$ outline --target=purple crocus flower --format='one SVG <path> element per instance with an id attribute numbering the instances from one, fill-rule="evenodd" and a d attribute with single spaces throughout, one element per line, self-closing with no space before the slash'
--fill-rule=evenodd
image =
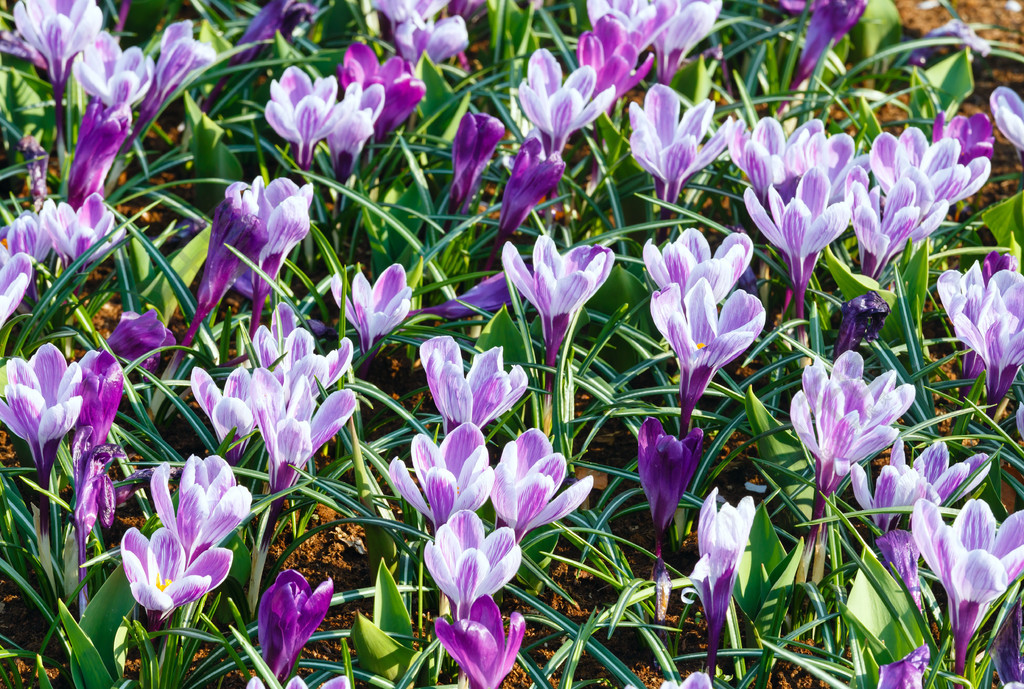
<path id="1" fill-rule="evenodd" d="M 596 79 L 595 91 L 601 93 L 610 87 L 614 87 L 614 97 L 607 107 L 607 111 L 610 115 L 613 105 L 646 77 L 653 65 L 654 55 L 650 53 L 640 66 L 635 67 L 641 49 L 631 41 L 632 36 L 627 25 L 612 14 L 608 14 L 595 22 L 593 31 L 584 32 L 580 37 L 577 46 L 577 56 L 580 66 L 590 66 L 595 71 Z"/>
<path id="2" fill-rule="evenodd" d="M 352 83 L 361 83 L 364 89 L 373 84 L 381 84 L 385 91 L 384 106 L 374 126 L 377 142 L 381 141 L 391 132 L 408 119 L 425 95 L 426 87 L 423 81 L 415 77 L 415 69 L 413 64 L 397 56 L 389 59 L 381 66 L 372 48 L 363 44 L 353 43 L 347 50 L 342 64 L 337 66 L 337 73 L 341 88 L 347 88 Z"/>
<path id="3" fill-rule="evenodd" d="M 680 100 L 674 90 L 661 84 L 656 84 L 648 90 L 642 110 L 637 103 L 630 103 L 630 120 L 633 131 L 630 144 L 634 158 L 640 166 L 654 177 L 656 194 L 664 202 L 675 203 L 682 189 L 694 175 L 708 167 L 725 149 L 736 128 L 743 125 L 732 118 L 725 123 L 700 147 L 700 142 L 705 139 L 714 114 L 714 104 L 708 99 L 690 109 L 679 119 Z"/>
<path id="4" fill-rule="evenodd" d="M 931 502 L 921 500 L 915 505 L 911 520 L 912 533 L 926 563 L 938 578 L 946 592 L 952 630 L 956 673 L 962 676 L 966 665 L 968 645 L 990 605 L 1003 594 L 1024 569 L 1024 511 L 1011 514 L 999 528 L 990 508 L 983 500 L 968 500 L 950 527 L 944 524 L 939 508 Z"/>
<path id="5" fill-rule="evenodd" d="M 45 261 L 54 247 L 53 242 L 49 233 L 41 227 L 39 215 L 32 211 L 23 211 L 10 225 L 0 228 L 0 256 L 4 257 L 4 264 L 16 253 L 24 253 L 38 262 Z"/>
<path id="6" fill-rule="evenodd" d="M 650 308 L 655 325 L 666 338 L 677 356 L 680 369 L 680 383 L 681 429 L 689 428 L 694 409 L 716 373 L 750 346 L 764 327 L 766 317 L 764 308 L 759 299 L 744 292 L 734 292 L 726 301 L 719 314 L 715 297 L 709 282 L 702 277 L 684 296 L 676 283 L 652 295 Z"/>
<path id="7" fill-rule="evenodd" d="M 522 82 L 519 88 L 519 100 L 525 115 L 535 127 L 535 131 L 543 144 L 546 156 L 561 154 L 571 134 L 591 123 L 606 111 L 615 98 L 615 86 L 608 86 L 602 91 L 596 93 L 597 77 L 593 68 L 588 66 L 578 67 L 562 84 L 562 67 L 549 50 L 541 48 L 535 51 L 528 62 L 527 79 Z"/>
<path id="8" fill-rule="evenodd" d="M 34 269 L 31 257 L 24 253 L 14 253 L 0 269 L 0 329 L 22 302 L 27 290 L 34 280 Z"/>
<path id="9" fill-rule="evenodd" d="M 385 270 L 371 288 L 370 283 L 362 273 L 357 273 L 350 284 L 350 295 L 344 296 L 346 320 L 353 325 L 359 335 L 361 351 L 366 358 L 359 375 L 365 375 L 379 342 L 403 322 L 410 312 L 412 289 L 406 284 L 406 274 L 403 265 L 395 264 Z M 341 306 L 343 285 L 340 276 L 336 275 L 331 281 L 331 290 L 336 302 Z"/>
<path id="10" fill-rule="evenodd" d="M 295 161 L 301 170 L 310 170 L 316 145 L 330 134 L 340 118 L 341 112 L 336 106 L 338 84 L 334 75 L 312 81 L 307 73 L 299 67 L 292 66 L 287 68 L 280 81 L 273 80 L 270 87 L 271 99 L 266 105 L 265 114 L 267 121 L 282 138 L 293 144 Z"/>
<path id="11" fill-rule="evenodd" d="M 837 44 L 859 21 L 867 6 L 867 0 L 817 0 L 813 5 L 804 45 L 789 89 L 794 92 L 800 84 L 810 77 L 828 46 Z"/>
<path id="12" fill-rule="evenodd" d="M 947 126 L 945 112 L 941 110 L 934 121 L 932 138 L 934 143 L 944 138 L 952 138 L 958 140 L 961 145 L 961 152 L 958 161 L 959 165 L 967 165 L 975 158 L 983 157 L 991 159 L 993 154 L 994 140 L 992 124 L 988 116 L 984 113 L 977 113 L 969 117 L 963 116 L 957 116 L 952 119 Z"/>
<path id="13" fill-rule="evenodd" d="M 952 498 L 968 495 L 986 479 L 986 473 L 977 470 L 987 463 L 990 455 L 982 453 L 975 454 L 963 461 L 950 465 L 950 457 L 947 445 L 941 441 L 936 441 L 922 452 L 913 462 L 913 469 L 922 479 L 923 497 L 939 506 Z M 902 440 L 896 439 L 892 449 L 890 463 L 905 464 Z"/>
<path id="14" fill-rule="evenodd" d="M 719 511 L 717 504 L 718 491 L 715 487 L 704 501 L 700 514 L 698 532 L 698 544 L 701 557 L 690 576 L 690 580 L 704 608 L 708 631 L 708 646 L 707 667 L 710 674 L 717 668 L 717 654 L 721 633 L 732 596 L 739 565 L 745 551 L 755 512 L 753 501 L 749 496 L 742 499 L 737 508 L 725 502 Z"/>
<path id="15" fill-rule="evenodd" d="M 774 187 L 767 190 L 771 218 L 751 188 L 744 193 L 745 205 L 752 219 L 768 241 L 780 252 L 788 268 L 794 291 L 796 318 L 804 318 L 805 294 L 821 251 L 845 231 L 850 222 L 851 210 L 845 202 L 829 203 L 830 183 L 824 172 L 814 167 L 800 179 L 794 198 L 786 204 Z"/>
<path id="16" fill-rule="evenodd" d="M 479 509 L 489 498 L 494 482 L 494 471 L 490 466 L 484 437 L 480 430 L 472 424 L 464 424 L 446 435 L 440 446 L 435 445 L 427 435 L 419 434 L 413 438 L 411 450 L 411 461 L 420 487 L 412 481 L 407 464 L 396 458 L 390 463 L 389 474 L 396 491 L 414 508 L 430 521 L 436 531 L 459 511 Z"/>
<path id="17" fill-rule="evenodd" d="M 251 403 L 249 395 L 250 375 L 248 370 L 239 368 L 232 371 L 225 382 L 223 394 L 206 370 L 196 367 L 191 372 L 191 390 L 200 407 L 211 421 L 217 440 L 221 443 L 233 433 L 234 442 L 227 451 L 225 459 L 233 466 L 238 464 L 245 450 L 248 441 L 247 436 L 255 429 L 256 420 L 251 408 Z"/>
<path id="18" fill-rule="evenodd" d="M 596 27 L 603 17 L 608 16 L 616 18 L 629 31 L 629 43 L 635 47 L 638 53 L 649 47 L 657 34 L 663 30 L 670 11 L 675 8 L 668 3 L 646 0 L 587 0 L 587 12 L 592 26 Z"/>
<path id="19" fill-rule="evenodd" d="M 0 53 L 4 53 L 26 61 L 33 65 L 39 70 L 47 70 L 47 60 L 42 54 L 16 33 L 6 30 L 0 30 Z"/>
<path id="20" fill-rule="evenodd" d="M 657 30 L 652 42 L 657 56 L 657 79 L 660 84 L 668 85 L 682 66 L 684 60 L 692 49 L 710 33 L 721 11 L 722 5 L 721 0 L 655 0 L 659 16 L 664 18 L 664 24 Z"/>
<path id="21" fill-rule="evenodd" d="M 707 281 L 717 302 L 723 301 L 733 289 L 750 263 L 753 253 L 753 244 L 748 236 L 739 232 L 728 235 L 712 255 L 709 243 L 701 231 L 695 228 L 686 228 L 676 240 L 665 245 L 660 251 L 651 239 L 643 247 L 644 262 L 650 276 L 659 289 L 665 289 L 672 284 L 677 284 L 683 294 L 688 293 L 701 278 Z"/>
<path id="22" fill-rule="evenodd" d="M 453 143 L 452 152 L 453 177 L 449 199 L 450 209 L 460 208 L 460 213 L 467 213 L 471 199 L 479 188 L 482 174 L 506 131 L 503 123 L 496 118 L 486 114 L 466 113 L 461 120 Z"/>
<path id="23" fill-rule="evenodd" d="M 664 535 L 671 522 L 680 502 L 694 475 L 702 457 L 703 441 L 703 431 L 699 428 L 694 428 L 681 440 L 666 432 L 658 419 L 648 416 L 642 424 L 638 437 L 638 472 L 641 485 L 648 500 L 655 529 L 655 555 L 660 558 Z"/>
<path id="24" fill-rule="evenodd" d="M 976 193 L 988 179 L 991 169 L 991 161 L 985 157 L 977 157 L 965 165 L 958 162 L 961 156 L 961 144 L 958 139 L 944 138 L 933 144 L 929 143 L 925 133 L 915 127 L 907 127 L 898 138 L 887 132 L 880 134 L 873 143 L 870 158 L 871 170 L 882 189 L 888 196 L 898 182 L 914 169 L 921 171 L 931 181 L 936 202 L 945 201 L 952 205 Z"/>
<path id="25" fill-rule="evenodd" d="M 922 689 L 924 672 L 930 662 L 930 651 L 928 645 L 924 644 L 913 651 L 899 661 L 879 666 L 879 676 L 878 689 Z"/>
<path id="26" fill-rule="evenodd" d="M 1010 253 L 1001 254 L 997 251 L 991 251 L 982 261 L 981 273 L 984 284 L 988 285 L 992 277 L 997 273 L 1003 270 L 1007 270 L 1015 272 L 1019 272 L 1019 263 L 1017 257 Z"/>
<path id="27" fill-rule="evenodd" d="M 159 364 L 161 356 L 159 352 L 153 353 L 156 349 L 176 345 L 176 337 L 160 320 L 159 313 L 154 309 L 150 309 L 141 315 L 131 311 L 123 311 L 118 323 L 107 340 L 107 344 L 116 355 L 128 361 L 134 361 L 148 355 L 141 363 L 141 367 L 152 373 Z"/>
<path id="28" fill-rule="evenodd" d="M 138 135 L 146 124 L 153 120 L 175 92 L 184 85 L 198 71 L 213 63 L 218 55 L 210 44 L 193 39 L 192 22 L 187 20 L 174 23 L 166 27 L 161 38 L 160 54 L 155 67 L 153 84 L 142 103 L 132 138 Z"/>
<path id="29" fill-rule="evenodd" d="M 935 28 L 926 33 L 922 38 L 926 39 L 950 37 L 959 39 L 959 46 L 966 47 L 977 53 L 982 57 L 987 57 L 991 51 L 991 44 L 979 36 L 972 27 L 959 19 L 952 18 L 943 25 Z M 915 49 L 908 58 L 908 64 L 920 67 L 924 67 L 928 58 L 937 50 L 939 46 L 928 46 Z"/>
<path id="30" fill-rule="evenodd" d="M 116 456 L 127 461 L 126 455 L 118 445 L 96 445 L 83 452 L 77 442 L 73 455 L 75 502 L 72 516 L 78 548 L 79 582 L 85 582 L 86 570 L 82 565 L 87 561 L 87 549 L 88 539 L 98 519 L 105 529 L 113 525 L 116 502 L 113 484 L 107 474 L 107 468 Z M 79 594 L 79 609 L 84 612 L 88 591 L 84 584 Z"/>
<path id="31" fill-rule="evenodd" d="M 474 356 L 469 373 L 465 374 L 460 347 L 451 336 L 439 336 L 426 341 L 420 346 L 420 356 L 432 396 L 444 422 L 445 433 L 449 433 L 459 425 L 469 423 L 481 428 L 511 409 L 526 391 L 527 377 L 521 366 L 515 365 L 506 374 L 503 363 L 503 347 L 495 347 Z"/>
<path id="32" fill-rule="evenodd" d="M 881 555 L 881 563 L 887 568 L 891 568 L 907 587 L 918 608 L 921 609 L 922 605 L 918 564 L 920 552 L 914 540 L 912 533 L 908 531 L 896 529 L 885 533 L 878 537 L 875 542 Z"/>
<path id="33" fill-rule="evenodd" d="M 330 606 L 334 590 L 333 580 L 328 578 L 313 590 L 307 580 L 296 570 L 284 570 L 264 593 L 260 602 L 257 619 L 257 631 L 263 657 L 276 677 L 282 682 L 290 676 L 302 649 L 322 622 Z"/>
<path id="34" fill-rule="evenodd" d="M 498 689 L 513 667 L 525 632 L 525 620 L 517 611 L 511 614 L 507 640 L 499 608 L 492 598 L 484 595 L 474 603 L 464 618 L 457 618 L 452 624 L 442 618 L 435 619 L 435 633 L 442 645 L 468 678 L 468 689 Z"/>
<path id="35" fill-rule="evenodd" d="M 552 445 L 543 432 L 537 429 L 529 429 L 514 441 L 506 444 L 494 473 L 494 483 L 491 493 L 491 500 L 495 510 L 498 525 L 513 528 L 518 543 L 532 530 L 563 518 L 579 507 L 591 491 L 594 477 L 587 476 L 573 484 L 556 497 L 556 493 L 565 481 L 567 470 L 565 456 L 553 451 Z"/>
<path id="36" fill-rule="evenodd" d="M 545 363 L 551 367 L 555 366 L 559 352 L 574 316 L 605 282 L 613 267 L 614 253 L 606 247 L 594 246 L 582 246 L 571 249 L 563 255 L 559 254 L 553 240 L 546 235 L 538 238 L 534 246 L 532 269 L 528 268 L 513 244 L 507 243 L 503 247 L 502 259 L 506 274 L 519 291 L 537 310 L 541 320 L 545 351 Z"/>
<path id="37" fill-rule="evenodd" d="M 228 63 L 232 66 L 251 63 L 265 47 L 265 42 L 272 40 L 279 31 L 289 43 L 297 27 L 311 20 L 317 11 L 314 5 L 296 0 L 272 0 L 251 19 L 245 31 L 235 44 L 239 47 L 249 45 L 250 47 L 234 55 Z"/>
<path id="38" fill-rule="evenodd" d="M 1000 684 L 1006 685 L 1012 682 L 1024 682 L 1024 658 L 1021 654 L 1022 618 L 1021 604 L 1017 602 L 1013 607 L 993 639 L 989 652 L 994 666 L 998 674 Z"/>
<path id="39" fill-rule="evenodd" d="M 105 350 L 94 350 L 85 354 L 78 363 L 82 372 L 81 394 L 82 398 L 82 408 L 76 424 L 75 444 L 83 454 L 95 446 L 106 442 L 122 398 L 124 381 L 123 372 L 115 357 Z"/>
<path id="40" fill-rule="evenodd" d="M 534 208 L 544 197 L 555 193 L 565 169 L 565 164 L 559 154 L 544 157 L 542 142 L 537 138 L 532 137 L 525 140 L 517 153 L 512 166 L 511 175 L 503 191 L 499 221 L 499 229 L 495 247 L 501 246 L 524 221 Z"/>
<path id="41" fill-rule="evenodd" d="M 184 550 L 186 565 L 190 564 L 211 548 L 219 544 L 249 516 L 252 497 L 247 487 L 237 485 L 231 468 L 225 460 L 215 454 L 204 459 L 194 456 L 189 458 L 182 471 L 178 491 L 178 505 L 176 510 L 169 491 L 170 465 L 164 462 L 156 468 L 151 479 L 151 494 L 154 506 L 163 526 L 171 532 Z"/>
<path id="42" fill-rule="evenodd" d="M 482 280 L 462 295 L 436 306 L 424 308 L 410 312 L 410 315 L 425 314 L 435 315 L 447 320 L 455 320 L 470 317 L 478 313 L 479 309 L 493 313 L 499 310 L 502 306 L 511 305 L 511 300 L 504 271 Z"/>
<path id="43" fill-rule="evenodd" d="M 327 136 L 327 142 L 336 179 L 340 182 L 347 183 L 359 159 L 366 144 L 374 133 L 374 125 L 383 111 L 385 104 L 385 96 L 384 87 L 379 84 L 371 84 L 364 89 L 362 84 L 354 82 L 347 86 L 344 97 L 337 107 L 338 117 L 333 129 Z"/>
<path id="44" fill-rule="evenodd" d="M 877 339 L 891 310 L 888 304 L 873 290 L 841 304 L 842 318 L 833 351 L 833 359 L 837 358 L 845 352 L 858 349 L 862 341 L 872 342 Z"/>
<path id="45" fill-rule="evenodd" d="M 91 194 L 77 211 L 70 205 L 62 202 L 56 205 L 51 199 L 45 202 L 39 217 L 41 227 L 50 237 L 53 244 L 65 267 L 69 265 L 98 243 L 113 244 L 122 239 L 125 232 L 124 228 L 116 229 L 115 215 L 107 208 L 100 194 Z"/>
<path id="46" fill-rule="evenodd" d="M 273 368 L 274 375 L 284 384 L 298 376 L 306 377 L 312 391 L 317 389 L 317 382 L 326 389 L 332 387 L 350 367 L 352 358 L 352 342 L 346 338 L 342 338 L 338 348 L 325 355 L 316 353 L 316 339 L 312 333 L 298 325 L 297 316 L 288 304 L 282 303 L 275 309 L 270 330 L 261 325 L 252 341 L 259 365 L 267 370 Z"/>
<path id="47" fill-rule="evenodd" d="M 121 542 L 121 552 L 125 574 L 135 599 L 148 613 L 148 626 L 151 631 L 157 631 L 176 608 L 198 600 L 221 584 L 226 578 L 232 564 L 232 551 L 226 548 L 211 548 L 188 565 L 184 550 L 173 533 L 163 526 L 148 539 L 134 526 L 126 532 Z"/>
<path id="48" fill-rule="evenodd" d="M 342 675 L 327 681 L 320 685 L 318 689 L 352 689 L 347 676 Z M 291 678 L 283 689 L 308 689 L 307 685 L 301 677 L 297 676 Z M 246 685 L 245 689 L 266 689 L 262 681 L 257 677 L 252 677 Z"/>
<path id="49" fill-rule="evenodd" d="M 428 16 L 413 15 L 409 20 L 396 25 L 394 33 L 394 40 L 397 51 L 401 57 L 412 63 L 417 63 L 425 53 L 433 63 L 440 63 L 464 51 L 470 45 L 464 17 L 458 15 L 450 16 L 436 21 Z"/>
<path id="50" fill-rule="evenodd" d="M 1005 86 L 999 86 L 992 93 L 990 97 L 990 107 L 994 121 L 1001 132 L 1017 150 L 1018 154 L 1024 159 L 1024 102 L 1014 90 Z"/>
<path id="51" fill-rule="evenodd" d="M 118 153 L 129 134 L 131 127 L 131 110 L 126 103 L 107 108 L 98 98 L 93 98 L 86 109 L 76 143 L 74 155 L 68 175 L 68 201 L 72 208 L 80 209 L 88 196 L 95 194 L 102 197 L 104 190 L 104 183 Z"/>
<path id="52" fill-rule="evenodd" d="M 116 39 L 105 31 L 101 31 L 90 49 L 83 51 L 83 59 L 74 63 L 72 70 L 77 80 L 88 94 L 98 99 L 108 108 L 124 105 L 134 105 L 146 95 L 152 81 L 155 67 L 153 59 L 143 54 L 140 48 L 134 46 L 122 51 Z"/>
<path id="53" fill-rule="evenodd" d="M 964 274 L 952 270 L 944 272 L 939 278 L 936 285 L 941 301 L 948 317 L 954 321 L 958 315 L 964 315 L 970 322 L 978 322 L 981 317 L 981 309 L 987 288 L 994 273 L 987 278 L 985 276 L 984 265 L 975 264 Z M 961 345 L 966 346 L 961 363 L 963 379 L 974 379 L 985 369 L 985 363 L 969 345 Z M 989 268 L 995 268 L 994 262 L 989 262 Z"/>
<path id="54" fill-rule="evenodd" d="M 450 599 L 454 619 L 459 620 L 469 617 L 473 604 L 481 598 L 491 596 L 504 587 L 518 571 L 521 561 L 521 551 L 511 527 L 499 527 L 486 536 L 483 521 L 472 510 L 462 510 L 453 514 L 447 522 L 438 527 L 434 541 L 427 543 L 424 553 L 424 563 L 438 587 Z"/>

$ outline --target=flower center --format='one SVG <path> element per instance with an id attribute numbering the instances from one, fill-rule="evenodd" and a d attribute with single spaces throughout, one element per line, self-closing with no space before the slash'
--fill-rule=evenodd
<path id="1" fill-rule="evenodd" d="M 706 347 L 706 343 L 699 343 L 698 342 L 697 347 L 698 350 L 703 348 Z"/>
<path id="2" fill-rule="evenodd" d="M 172 581 L 170 578 L 166 579 L 162 579 L 158 573 L 156 580 L 156 586 L 161 592 L 165 591 L 167 587 L 171 585 Z"/>

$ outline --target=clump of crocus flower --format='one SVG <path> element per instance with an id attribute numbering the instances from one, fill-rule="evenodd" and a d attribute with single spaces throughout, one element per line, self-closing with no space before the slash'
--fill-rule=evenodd
<path id="1" fill-rule="evenodd" d="M 145 126 L 156 117 L 175 92 L 182 87 L 201 70 L 214 62 L 217 56 L 216 50 L 208 43 L 194 39 L 192 22 L 187 20 L 174 23 L 163 29 L 160 45 L 160 54 L 156 62 L 152 84 L 141 105 L 135 127 L 130 138 L 133 139 L 140 134 Z"/>
<path id="2" fill-rule="evenodd" d="M 987 114 L 983 113 L 977 113 L 969 117 L 960 115 L 955 116 L 947 125 L 945 111 L 940 111 L 934 120 L 932 137 L 933 143 L 945 138 L 951 138 L 957 140 L 961 146 L 961 152 L 958 161 L 959 165 L 968 165 L 973 159 L 981 157 L 992 159 L 994 147 L 993 126 Z"/>
<path id="3" fill-rule="evenodd" d="M 395 56 L 380 64 L 372 48 L 361 43 L 353 43 L 346 51 L 343 61 L 337 68 L 337 74 L 341 87 L 347 89 L 351 83 L 361 83 L 364 89 L 376 83 L 384 87 L 384 106 L 374 125 L 376 141 L 380 142 L 391 132 L 407 120 L 425 95 L 426 87 L 423 81 L 415 77 L 415 66 L 401 57 Z"/>
<path id="4" fill-rule="evenodd" d="M 55 204 L 51 199 L 45 202 L 39 216 L 40 226 L 49 236 L 65 268 L 97 244 L 115 244 L 123 238 L 125 229 L 116 229 L 116 220 L 113 213 L 106 206 L 101 195 L 95 192 L 87 197 L 77 210 L 67 203 Z"/>
<path id="5" fill-rule="evenodd" d="M 114 458 L 128 459 L 122 449 L 116 445 L 94 445 L 86 449 L 78 442 L 73 449 L 73 476 L 75 500 L 72 518 L 77 544 L 78 566 L 78 580 L 82 585 L 78 598 L 80 611 L 84 613 L 89 589 L 85 584 L 86 570 L 83 566 L 87 559 L 88 540 L 98 520 L 104 528 L 112 527 L 116 505 L 116 498 L 113 484 L 107 474 L 107 469 Z"/>
<path id="6" fill-rule="evenodd" d="M 276 580 L 262 595 L 257 616 L 257 633 L 264 660 L 279 681 L 283 682 L 292 674 L 302 649 L 324 619 L 329 608 L 334 590 L 334 583 L 329 577 L 314 590 L 303 575 L 294 570 L 281 571 Z"/>
<path id="7" fill-rule="evenodd" d="M 629 26 L 614 15 L 608 14 L 595 21 L 593 30 L 585 32 L 580 36 L 577 46 L 577 61 L 582 66 L 588 66 L 594 69 L 596 80 L 595 92 L 601 93 L 610 87 L 614 87 L 614 97 L 606 108 L 610 115 L 616 102 L 622 98 L 641 81 L 645 78 L 653 65 L 654 55 L 650 53 L 640 66 L 636 66 L 637 59 L 644 46 L 638 46 L 633 42 Z"/>
<path id="8" fill-rule="evenodd" d="M 350 283 L 350 293 L 343 296 L 343 283 L 340 275 L 335 275 L 331 283 L 332 294 L 339 307 L 344 303 L 346 320 L 354 326 L 359 336 L 361 353 L 365 356 L 358 375 L 365 377 L 381 340 L 390 333 L 408 316 L 411 306 L 412 289 L 407 285 L 405 269 L 401 264 L 393 264 L 382 273 L 372 287 L 363 273 L 357 273 Z"/>

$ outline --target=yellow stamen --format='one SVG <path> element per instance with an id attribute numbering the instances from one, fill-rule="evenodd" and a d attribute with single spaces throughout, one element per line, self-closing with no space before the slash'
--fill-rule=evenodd
<path id="1" fill-rule="evenodd" d="M 156 581 L 156 586 L 160 591 L 164 591 L 170 586 L 173 581 L 169 578 L 165 580 L 158 574 Z"/>
<path id="2" fill-rule="evenodd" d="M 704 343 L 698 343 L 697 345 L 697 349 L 701 349 L 705 347 L 707 345 Z"/>

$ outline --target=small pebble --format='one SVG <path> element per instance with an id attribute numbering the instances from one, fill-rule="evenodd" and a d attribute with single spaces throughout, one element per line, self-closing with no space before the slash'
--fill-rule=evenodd
<path id="1" fill-rule="evenodd" d="M 754 484 L 750 482 L 746 482 L 744 485 L 748 491 L 760 494 L 767 492 L 768 486 L 766 485 Z"/>
<path id="2" fill-rule="evenodd" d="M 920 10 L 929 10 L 939 8 L 940 4 L 938 0 L 923 0 L 922 2 L 918 3 L 917 8 Z"/>
<path id="3" fill-rule="evenodd" d="M 1022 7 L 1021 3 L 1016 0 L 1007 0 L 1004 8 L 1008 11 L 1018 13 L 1022 11 Z"/>

